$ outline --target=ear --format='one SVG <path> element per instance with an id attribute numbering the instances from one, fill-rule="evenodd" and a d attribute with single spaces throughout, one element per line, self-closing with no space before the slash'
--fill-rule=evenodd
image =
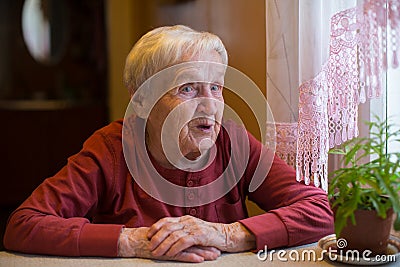
<path id="1" fill-rule="evenodd" d="M 148 116 L 148 111 L 146 107 L 147 106 L 145 102 L 146 102 L 146 98 L 141 95 L 136 93 L 137 94 L 134 94 L 131 100 L 131 104 L 134 111 L 137 116 L 143 119 L 146 119 Z"/>
<path id="2" fill-rule="evenodd" d="M 147 119 L 150 113 L 158 98 L 157 97 L 157 90 L 154 90 L 150 83 L 146 81 L 145 83 L 140 86 L 138 90 L 136 90 L 131 98 L 131 103 L 130 103 L 134 111 L 137 116 L 143 119 Z"/>

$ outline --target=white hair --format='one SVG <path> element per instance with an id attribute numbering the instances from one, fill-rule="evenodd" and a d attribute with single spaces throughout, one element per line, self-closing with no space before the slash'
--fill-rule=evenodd
<path id="1" fill-rule="evenodd" d="M 140 38 L 131 50 L 126 59 L 123 79 L 126 87 L 129 91 L 131 95 L 149 78 L 161 70 L 167 67 L 183 62 L 184 58 L 188 57 L 190 58 L 196 55 L 205 53 L 214 50 L 220 54 L 223 64 L 228 65 L 228 58 L 226 49 L 219 37 L 209 32 L 198 32 L 186 26 L 179 25 L 156 28 L 150 31 Z"/>

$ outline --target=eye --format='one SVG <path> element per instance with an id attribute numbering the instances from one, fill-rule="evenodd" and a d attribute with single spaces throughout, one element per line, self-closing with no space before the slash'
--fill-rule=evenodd
<path id="1" fill-rule="evenodd" d="M 212 86 L 211 84 L 210 90 L 212 94 L 216 97 L 221 97 L 222 95 L 223 86 L 222 86 L 218 84 L 213 84 Z"/>
<path id="2" fill-rule="evenodd" d="M 217 85 L 212 85 L 211 87 L 211 91 L 220 91 L 221 90 L 221 86 Z"/>
<path id="3" fill-rule="evenodd" d="M 192 91 L 193 91 L 193 87 L 188 85 L 186 85 L 181 88 L 181 92 L 188 93 Z"/>
<path id="4" fill-rule="evenodd" d="M 190 96 L 195 94 L 196 92 L 196 90 L 192 84 L 186 84 L 182 86 L 179 89 L 179 93 L 186 95 L 189 95 Z"/>

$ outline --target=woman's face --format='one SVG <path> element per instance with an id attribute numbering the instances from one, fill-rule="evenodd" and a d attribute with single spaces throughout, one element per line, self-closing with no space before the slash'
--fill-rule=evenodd
<path id="1" fill-rule="evenodd" d="M 192 68 L 186 67 L 176 73 L 190 73 L 190 79 L 184 79 L 184 83 L 170 90 L 160 98 L 152 110 L 147 121 L 148 146 L 152 154 L 157 158 L 161 155 L 174 151 L 174 147 L 178 147 L 183 156 L 192 160 L 198 158 L 202 152 L 209 149 L 214 143 L 220 130 L 223 111 L 223 97 L 222 93 L 224 78 L 224 71 L 221 71 L 221 65 L 222 61 L 220 56 L 215 50 L 204 55 L 197 56 L 186 61 L 194 61 L 215 62 L 221 64 L 206 64 L 196 65 Z M 179 79 L 178 74 L 174 79 Z M 180 154 L 175 151 L 174 154 Z"/>

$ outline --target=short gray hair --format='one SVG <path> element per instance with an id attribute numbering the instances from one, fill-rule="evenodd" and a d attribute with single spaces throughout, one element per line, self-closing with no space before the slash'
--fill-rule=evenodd
<path id="1" fill-rule="evenodd" d="M 213 50 L 219 53 L 222 59 L 222 63 L 228 65 L 228 58 L 226 49 L 219 37 L 209 32 L 202 32 L 196 31 L 186 26 L 179 25 L 173 26 L 166 26 L 153 29 L 140 38 L 131 50 L 126 59 L 123 79 L 126 87 L 131 95 L 149 78 L 164 68 L 183 62 L 185 56 L 192 56 Z"/>

